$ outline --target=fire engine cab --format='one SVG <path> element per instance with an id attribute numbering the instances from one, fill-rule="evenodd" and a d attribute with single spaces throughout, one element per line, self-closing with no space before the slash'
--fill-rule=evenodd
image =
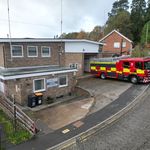
<path id="1" fill-rule="evenodd" d="M 114 78 L 122 80 L 127 80 L 135 84 L 139 82 L 146 83 L 150 81 L 150 58 L 147 57 L 143 58 L 129 58 L 119 57 L 117 58 L 101 58 L 93 59 L 90 63 L 90 65 L 91 73 L 103 79 L 108 78 Z"/>

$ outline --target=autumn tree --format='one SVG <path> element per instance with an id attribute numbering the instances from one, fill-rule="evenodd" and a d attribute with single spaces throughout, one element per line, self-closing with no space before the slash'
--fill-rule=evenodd
<path id="1" fill-rule="evenodd" d="M 99 41 L 103 36 L 103 27 L 99 26 L 95 26 L 93 30 L 89 33 L 89 39 L 95 41 Z"/>
<path id="2" fill-rule="evenodd" d="M 131 6 L 131 15 L 130 19 L 131 17 L 132 29 L 133 39 L 135 43 L 138 43 L 140 40 L 140 38 L 143 26 L 144 26 L 145 20 L 145 18 L 146 4 L 145 0 L 133 0 Z"/>

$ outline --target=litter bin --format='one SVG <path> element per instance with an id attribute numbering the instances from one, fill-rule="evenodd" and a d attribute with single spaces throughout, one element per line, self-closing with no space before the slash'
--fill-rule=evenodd
<path id="1" fill-rule="evenodd" d="M 31 107 L 32 108 L 36 106 L 37 104 L 37 97 L 32 95 L 29 95 L 28 98 L 28 107 Z"/>
<path id="2" fill-rule="evenodd" d="M 43 97 L 42 99 L 43 95 L 42 93 L 35 93 L 36 98 L 37 102 L 36 100 L 36 105 L 42 105 L 43 101 Z"/>

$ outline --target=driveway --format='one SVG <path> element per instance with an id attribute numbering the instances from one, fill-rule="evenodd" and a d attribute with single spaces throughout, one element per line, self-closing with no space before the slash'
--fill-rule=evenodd
<path id="1" fill-rule="evenodd" d="M 78 86 L 89 91 L 94 95 L 95 99 L 95 104 L 92 108 L 90 113 L 93 113 L 101 109 L 119 97 L 119 95 L 120 95 L 130 87 L 131 87 L 132 84 L 128 82 L 122 81 L 111 79 L 102 80 L 102 79 L 95 77 L 91 77 L 93 78 L 83 79 L 79 80 L 78 82 Z"/>
<path id="2" fill-rule="evenodd" d="M 83 79 L 79 80 L 78 85 L 80 87 L 86 90 L 87 90 L 94 95 L 94 98 L 86 98 L 82 100 L 77 100 L 75 99 L 70 102 L 66 102 L 58 105 L 34 112 L 34 117 L 37 127 L 42 131 L 39 133 L 46 134 L 47 134 L 54 131 L 67 125 L 83 118 L 87 115 L 95 112 L 101 109 L 119 97 L 119 95 L 129 88 L 132 84 L 126 82 L 115 80 L 100 80 L 102 79 L 91 77 L 93 78 Z"/>

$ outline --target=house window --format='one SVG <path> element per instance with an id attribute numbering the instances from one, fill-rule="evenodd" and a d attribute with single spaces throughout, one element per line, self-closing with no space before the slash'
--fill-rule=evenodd
<path id="1" fill-rule="evenodd" d="M 33 82 L 33 86 L 34 92 L 38 92 L 45 91 L 45 79 L 35 79 Z"/>
<path id="2" fill-rule="evenodd" d="M 51 56 L 50 51 L 50 47 L 42 47 L 42 57 L 50 57 Z"/>
<path id="3" fill-rule="evenodd" d="M 120 43 L 118 42 L 114 42 L 114 48 L 120 48 Z"/>
<path id="4" fill-rule="evenodd" d="M 27 47 L 28 51 L 28 57 L 37 57 L 38 55 L 37 47 L 35 46 L 29 46 Z"/>
<path id="5" fill-rule="evenodd" d="M 67 76 L 62 76 L 60 77 L 59 78 L 59 87 L 64 87 L 68 85 L 68 81 Z"/>
<path id="6" fill-rule="evenodd" d="M 122 47 L 125 48 L 126 46 L 126 42 L 122 42 Z"/>
<path id="7" fill-rule="evenodd" d="M 23 57 L 23 46 L 19 45 L 12 45 L 11 47 L 12 57 Z"/>
<path id="8" fill-rule="evenodd" d="M 78 69 L 78 64 L 76 63 L 72 63 L 74 64 L 69 64 L 70 68 L 74 69 Z"/>

